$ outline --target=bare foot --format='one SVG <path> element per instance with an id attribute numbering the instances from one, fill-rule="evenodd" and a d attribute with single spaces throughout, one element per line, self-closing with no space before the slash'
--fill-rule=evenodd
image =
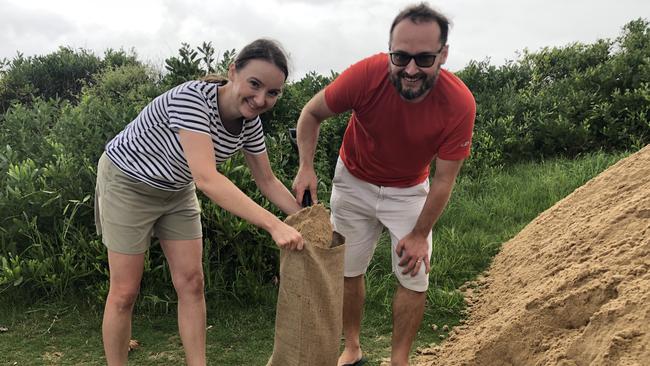
<path id="1" fill-rule="evenodd" d="M 363 354 L 360 348 L 355 348 L 351 349 L 346 347 L 343 352 L 338 359 L 337 366 L 351 365 L 360 360 L 361 360 Z"/>

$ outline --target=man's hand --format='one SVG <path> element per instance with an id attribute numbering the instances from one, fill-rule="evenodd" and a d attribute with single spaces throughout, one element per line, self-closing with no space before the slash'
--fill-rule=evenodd
<path id="1" fill-rule="evenodd" d="M 406 274 L 410 272 L 412 277 L 418 273 L 422 264 L 425 266 L 425 273 L 429 273 L 430 269 L 427 236 L 419 235 L 411 232 L 399 241 L 395 251 L 400 258 L 399 266 L 405 267 L 402 273 Z"/>
<path id="2" fill-rule="evenodd" d="M 292 186 L 296 200 L 296 201 L 300 206 L 303 201 L 303 196 L 306 190 L 310 191 L 313 205 L 317 203 L 317 177 L 313 169 L 299 169 L 297 174 L 293 182 Z"/>

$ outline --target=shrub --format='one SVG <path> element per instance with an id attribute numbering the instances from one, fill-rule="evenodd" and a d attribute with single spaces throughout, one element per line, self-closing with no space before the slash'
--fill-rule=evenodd
<path id="1" fill-rule="evenodd" d="M 0 292 L 19 290 L 38 296 L 61 296 L 79 292 L 91 303 L 102 303 L 107 291 L 106 252 L 94 231 L 92 202 L 97 161 L 106 143 L 140 112 L 152 99 L 175 84 L 212 72 L 225 72 L 236 51 L 226 51 L 218 61 L 211 43 L 204 43 L 195 50 L 184 43 L 177 56 L 167 59 L 165 73 L 142 66 L 132 55 L 109 50 L 102 59 L 85 52 L 62 48 L 50 55 L 28 58 L 20 56 L 0 67 L 0 259 Z M 615 151 L 639 148 L 650 142 L 650 29 L 647 21 L 640 19 L 628 23 L 615 41 L 601 40 L 589 45 L 576 43 L 560 48 L 545 48 L 537 52 L 524 51 L 520 58 L 497 68 L 486 61 L 472 62 L 458 74 L 473 92 L 477 102 L 477 115 L 472 157 L 465 163 L 465 174 L 471 177 L 524 160 L 542 160 L 557 156 L 574 157 L 594 150 Z M 204 229 L 204 267 L 208 295 L 258 301 L 268 299 L 277 270 L 278 252 L 270 236 L 201 197 Z M 304 104 L 337 76 L 310 73 L 297 82 L 287 84 L 276 108 L 262 116 L 272 168 L 280 180 L 289 187 L 296 172 L 298 157 L 288 138 L 287 129 L 295 126 Z M 322 123 L 315 161 L 319 182 L 319 199 L 327 203 L 334 167 L 348 118 L 346 113 Z M 146 260 L 142 288 L 142 305 L 167 309 L 175 299 L 161 248 L 154 243 Z M 283 214 L 260 195 L 239 154 L 218 168 L 248 195 L 278 216 Z"/>

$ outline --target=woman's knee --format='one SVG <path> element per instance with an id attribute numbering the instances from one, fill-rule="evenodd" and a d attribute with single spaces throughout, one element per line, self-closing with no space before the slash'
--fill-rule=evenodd
<path id="1" fill-rule="evenodd" d="M 203 295 L 204 289 L 204 279 L 203 272 L 199 270 L 189 272 L 177 274 L 173 280 L 176 291 L 179 296 L 185 295 L 196 296 Z"/>
<path id="2" fill-rule="evenodd" d="M 132 309 L 135 302 L 139 294 L 139 287 L 132 287 L 110 286 L 107 303 L 111 303 L 121 311 L 129 310 Z"/>

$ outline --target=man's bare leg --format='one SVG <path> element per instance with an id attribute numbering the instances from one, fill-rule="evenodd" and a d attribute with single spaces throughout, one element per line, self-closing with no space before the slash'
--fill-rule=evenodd
<path id="1" fill-rule="evenodd" d="M 426 292 L 418 292 L 407 289 L 398 284 L 398 287 L 394 296 L 393 303 L 393 322 L 392 345 L 391 366 L 407 366 L 410 351 L 414 340 L 423 318 L 424 308 L 426 296 Z"/>
<path id="2" fill-rule="evenodd" d="M 353 363 L 362 357 L 362 352 L 360 346 L 360 335 L 361 323 L 365 298 L 365 290 L 364 275 L 360 275 L 356 277 L 344 277 L 344 284 L 343 313 L 343 330 L 345 338 L 345 348 L 338 360 L 337 366 Z"/>

